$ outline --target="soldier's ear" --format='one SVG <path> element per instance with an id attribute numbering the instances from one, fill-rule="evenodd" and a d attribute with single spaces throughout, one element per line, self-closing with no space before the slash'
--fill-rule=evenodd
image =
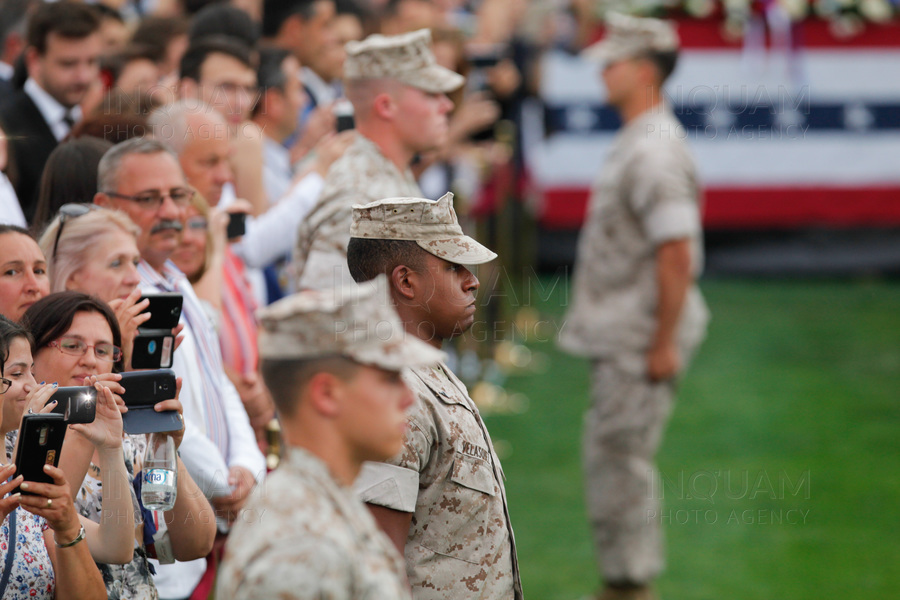
<path id="1" fill-rule="evenodd" d="M 390 274 L 390 279 L 392 287 L 401 298 L 412 300 L 415 295 L 414 281 L 413 280 L 414 272 L 405 265 L 397 265 Z"/>
<path id="2" fill-rule="evenodd" d="M 378 118 L 391 121 L 396 118 L 396 104 L 393 97 L 388 92 L 383 92 L 376 95 L 372 104 L 372 111 Z"/>
<path id="3" fill-rule="evenodd" d="M 308 384 L 308 399 L 315 411 L 323 417 L 332 419 L 340 415 L 344 388 L 344 382 L 334 374 L 324 371 L 312 376 Z"/>

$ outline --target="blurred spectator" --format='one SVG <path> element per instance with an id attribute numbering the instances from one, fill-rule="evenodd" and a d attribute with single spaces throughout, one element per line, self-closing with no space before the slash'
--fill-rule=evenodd
<path id="1" fill-rule="evenodd" d="M 192 43 L 182 60 L 179 87 L 180 98 L 201 100 L 214 108 L 224 116 L 229 126 L 234 152 L 231 167 L 234 172 L 234 196 L 248 200 L 251 204 L 253 214 L 264 212 L 268 205 L 263 183 L 262 166 L 262 139 L 256 127 L 245 127 L 257 98 L 256 57 L 249 47 L 236 39 L 225 36 L 208 36 Z M 219 201 L 208 197 L 207 200 L 214 204 Z"/>
<path id="2" fill-rule="evenodd" d="M 131 43 L 154 48 L 154 56 L 160 71 L 160 77 L 164 80 L 170 77 L 176 79 L 181 59 L 189 44 L 188 34 L 189 22 L 183 18 L 151 17 L 145 17 L 140 22 L 131 39 Z"/>
<path id="3" fill-rule="evenodd" d="M 337 89 L 333 86 L 339 83 L 340 73 L 335 73 L 334 69 L 332 51 L 338 42 L 332 25 L 336 12 L 334 0 L 266 0 L 263 24 L 263 35 L 278 46 L 290 50 L 304 68 L 304 86 L 310 98 L 310 108 L 328 105 L 337 98 Z"/>
<path id="4" fill-rule="evenodd" d="M 388 0 L 381 15 L 379 31 L 385 35 L 396 35 L 426 28 L 432 28 L 438 25 L 438 13 L 434 3 L 429 0 Z"/>
<path id="5" fill-rule="evenodd" d="M 180 68 L 179 95 L 183 98 L 192 98 L 201 100 L 218 110 L 225 118 L 230 126 L 234 129 L 248 118 L 257 93 L 255 64 L 250 47 L 237 40 L 224 36 L 214 36 L 193 42 L 182 57 Z"/>
<path id="6" fill-rule="evenodd" d="M 12 82 L 14 69 L 13 64 L 23 51 L 25 47 L 26 17 L 31 0 L 4 0 L 0 14 L 0 105 L 14 89 Z"/>
<path id="7" fill-rule="evenodd" d="M 184 99 L 175 103 L 161 107 L 152 113 L 148 121 L 152 129 L 155 138 L 169 145 L 176 153 L 188 184 L 206 199 L 212 207 L 219 204 L 225 184 L 234 180 L 229 161 L 231 151 L 229 127 L 222 114 L 198 99 Z"/>
<path id="8" fill-rule="evenodd" d="M 160 80 L 160 70 L 155 58 L 155 49 L 149 46 L 144 46 L 136 44 L 130 44 L 118 52 L 106 58 L 102 70 L 104 75 L 107 79 L 109 89 L 137 95 L 143 93 L 152 94 L 158 91 Z"/>
<path id="9" fill-rule="evenodd" d="M 109 56 L 122 51 L 125 47 L 129 40 L 131 33 L 120 12 L 109 5 L 99 2 L 93 4 L 94 9 L 99 13 L 101 25 L 99 30 L 102 44 L 102 55 Z"/>
<path id="10" fill-rule="evenodd" d="M 14 186 L 26 219 L 30 220 L 33 216 L 37 200 L 37 187 L 45 163 L 50 153 L 82 117 L 82 110 L 79 105 L 92 83 L 98 80 L 98 58 L 102 49 L 99 33 L 100 21 L 96 13 L 90 6 L 68 2 L 41 4 L 29 19 L 25 56 L 28 78 L 23 88 L 10 95 L 0 109 L 0 121 L 10 140 L 10 153 L 14 155 L 18 171 Z"/>
<path id="11" fill-rule="evenodd" d="M 195 42 L 210 36 L 224 36 L 236 39 L 251 48 L 255 48 L 260 38 L 259 24 L 253 21 L 245 11 L 226 3 L 216 3 L 207 5 L 192 18 L 188 34 L 191 42 Z"/>
<path id="12" fill-rule="evenodd" d="M 297 129 L 297 116 L 307 100 L 300 79 L 299 63 L 289 50 L 271 47 L 261 48 L 258 75 L 260 95 L 254 110 L 252 120 L 261 130 L 264 136 L 264 181 L 269 202 L 273 204 L 286 194 L 290 186 L 293 173 L 293 164 L 290 151 L 283 145 Z"/>
<path id="13" fill-rule="evenodd" d="M 8 170 L 10 167 L 9 161 L 10 157 L 8 151 L 8 141 L 4 132 L 0 128 L 0 224 L 9 224 L 16 225 L 20 227 L 28 227 L 15 191 L 7 175 Z"/>
<path id="14" fill-rule="evenodd" d="M 76 138 L 88 136 L 106 140 L 113 144 L 119 143 L 131 138 L 144 136 L 146 129 L 146 118 L 142 116 L 123 111 L 124 112 L 110 112 L 96 113 L 88 116 L 75 126 L 70 136 Z"/>
<path id="15" fill-rule="evenodd" d="M 90 203 L 97 191 L 97 167 L 103 155 L 113 145 L 108 141 L 89 136 L 70 140 L 61 144 L 51 153 L 41 178 L 38 201 L 31 229 L 38 235 L 57 213 L 60 207 L 68 203 Z"/>
<path id="16" fill-rule="evenodd" d="M 215 291 L 216 297 L 204 298 L 215 307 L 220 304 L 222 315 L 219 330 L 219 337 L 226 374 L 234 385 L 249 415 L 257 417 L 254 422 L 257 437 L 264 437 L 264 428 L 273 415 L 271 404 L 258 374 L 257 326 L 254 314 L 257 308 L 252 289 L 246 278 L 246 269 L 242 260 L 227 246 L 221 264 L 223 269 L 222 288 Z M 196 101 L 184 100 L 162 109 L 151 116 L 155 137 L 172 142 L 188 183 L 213 206 L 217 206 L 221 198 L 223 186 L 233 178 L 228 161 L 230 149 L 228 128 L 222 116 L 210 107 Z M 171 132 L 171 138 L 162 137 Z"/>

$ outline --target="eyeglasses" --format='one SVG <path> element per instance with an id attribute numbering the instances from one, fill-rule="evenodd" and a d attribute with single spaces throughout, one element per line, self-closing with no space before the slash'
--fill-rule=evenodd
<path id="1" fill-rule="evenodd" d="M 2 394 L 6 392 L 10 387 L 12 383 L 13 382 L 9 379 L 5 378 L 0 378 L 0 394 Z"/>
<path id="2" fill-rule="evenodd" d="M 186 220 L 186 228 L 193 230 L 207 230 L 208 226 L 208 222 L 206 218 L 201 216 L 193 217 Z"/>
<path id="3" fill-rule="evenodd" d="M 195 193 L 192 189 L 184 188 L 173 188 L 166 192 L 154 190 L 135 195 L 127 195 L 114 192 L 105 192 L 107 196 L 136 202 L 143 209 L 158 210 L 167 196 L 178 206 L 183 207 L 188 206 Z"/>
<path id="4" fill-rule="evenodd" d="M 116 362 L 122 359 L 123 354 L 120 348 L 110 343 L 104 343 L 93 345 L 89 345 L 79 338 L 63 336 L 58 340 L 50 342 L 49 346 L 55 347 L 62 353 L 74 356 L 81 356 L 85 354 L 88 348 L 92 348 L 95 356 L 97 359 L 109 362 Z"/>
<path id="5" fill-rule="evenodd" d="M 61 206 L 59 210 L 59 224 L 55 238 L 53 248 L 51 259 L 55 261 L 58 245 L 64 225 L 67 221 L 84 215 L 92 211 L 100 209 L 98 205 L 83 203 L 68 203 Z"/>

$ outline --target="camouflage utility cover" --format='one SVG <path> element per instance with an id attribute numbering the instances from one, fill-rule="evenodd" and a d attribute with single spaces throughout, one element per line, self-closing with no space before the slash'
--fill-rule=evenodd
<path id="1" fill-rule="evenodd" d="M 463 76 L 437 64 L 431 45 L 431 33 L 427 28 L 399 35 L 389 36 L 374 34 L 361 41 L 350 41 L 345 46 L 347 54 L 344 64 L 344 78 L 348 80 L 389 78 L 431 93 L 449 93 L 462 86 L 465 80 Z"/>
<path id="2" fill-rule="evenodd" d="M 410 596 L 404 580 L 402 560 L 389 540 L 377 527 L 370 514 L 349 489 L 341 486 L 333 479 L 324 463 L 308 451 L 290 447 L 286 462 L 268 478 L 264 486 L 258 486 L 231 532 L 218 579 L 216 598 L 223 600 L 277 599 L 288 600 L 408 600 Z"/>
<path id="3" fill-rule="evenodd" d="M 307 290 L 284 298 L 257 312 L 261 325 L 260 342 L 260 354 L 262 358 L 300 359 L 339 355 L 352 359 L 360 363 L 397 371 L 407 366 L 437 364 L 444 357 L 443 353 L 415 337 L 407 334 L 390 298 L 386 276 L 381 275 L 372 281 L 357 285 L 353 284 L 330 290 Z"/>
<path id="4" fill-rule="evenodd" d="M 651 52 L 664 52 L 677 50 L 679 46 L 679 38 L 673 25 L 669 22 L 653 18 L 643 18 L 614 13 L 609 13 L 606 18 L 606 36 L 583 51 L 582 56 L 589 60 L 607 65 L 619 60 L 638 57 Z"/>
<path id="5" fill-rule="evenodd" d="M 495 259 L 498 255 L 462 232 L 453 205 L 453 194 L 449 192 L 436 201 L 419 198 L 389 198 L 362 205 L 353 206 L 351 237 L 416 241 L 418 245 L 433 255 L 453 263 L 465 265 L 481 264 Z"/>

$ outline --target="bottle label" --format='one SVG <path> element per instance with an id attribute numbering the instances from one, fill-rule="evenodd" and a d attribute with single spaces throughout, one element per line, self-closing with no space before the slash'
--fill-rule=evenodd
<path id="1" fill-rule="evenodd" d="M 165 485 L 175 487 L 175 472 L 169 469 L 156 468 L 146 470 L 143 477 L 143 483 L 147 485 L 152 485 L 156 486 Z"/>

